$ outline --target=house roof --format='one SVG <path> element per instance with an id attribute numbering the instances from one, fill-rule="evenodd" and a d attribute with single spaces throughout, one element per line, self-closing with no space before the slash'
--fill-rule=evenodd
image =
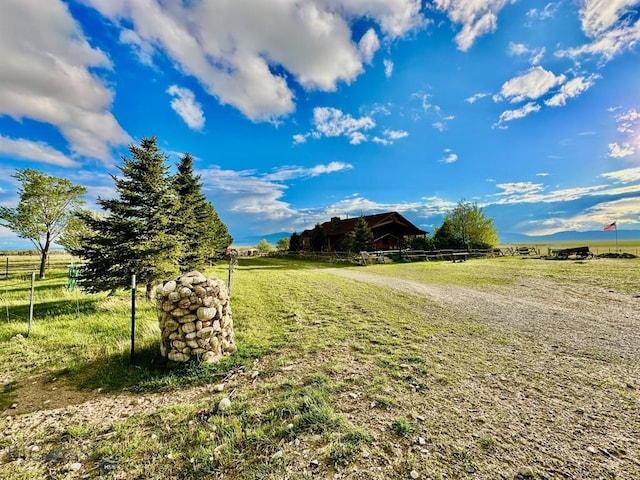
<path id="1" fill-rule="evenodd" d="M 363 216 L 367 224 L 372 231 L 391 224 L 398 224 L 404 227 L 405 230 L 404 235 L 422 235 L 428 233 L 420 229 L 414 225 L 407 219 L 397 212 L 387 212 L 383 213 Z M 331 236 L 338 235 L 346 235 L 354 230 L 359 217 L 354 217 L 346 219 L 342 219 L 335 217 L 329 221 L 322 223 L 321 226 L 327 235 Z M 305 230 L 301 235 L 310 234 L 312 230 Z"/>

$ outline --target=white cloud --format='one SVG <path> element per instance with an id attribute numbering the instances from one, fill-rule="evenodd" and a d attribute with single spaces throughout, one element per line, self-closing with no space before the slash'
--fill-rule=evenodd
<path id="1" fill-rule="evenodd" d="M 387 145 L 392 145 L 395 141 L 408 136 L 408 132 L 401 130 L 384 129 L 381 133 L 375 134 L 370 138 L 365 132 L 370 131 L 376 127 L 376 123 L 371 116 L 367 115 L 357 118 L 338 109 L 329 107 L 316 107 L 313 111 L 313 120 L 312 118 L 313 129 L 309 132 L 305 134 L 298 134 L 294 135 L 293 139 L 296 144 L 304 143 L 310 137 L 317 139 L 324 137 L 338 137 L 343 136 L 349 139 L 349 143 L 353 145 L 358 145 L 370 141 L 380 144 Z M 384 114 L 389 113 L 387 108 L 376 106 L 371 114 L 380 112 Z"/>
<path id="2" fill-rule="evenodd" d="M 640 40 L 640 19 L 635 15 L 626 16 L 633 6 L 638 4 L 638 0 L 583 0 L 580 16 L 584 33 L 594 40 L 581 46 L 558 51 L 555 55 L 576 59 L 581 56 L 588 55 L 600 56 L 603 62 L 607 62 L 623 51 L 633 48 Z"/>
<path id="3" fill-rule="evenodd" d="M 361 54 L 361 56 L 364 62 L 370 64 L 375 54 L 380 47 L 380 43 L 377 35 L 374 29 L 372 27 L 363 35 L 358 44 L 358 48 Z"/>
<path id="4" fill-rule="evenodd" d="M 61 152 L 42 142 L 35 142 L 24 139 L 14 139 L 0 135 L 0 155 L 13 156 L 22 159 L 29 160 L 66 167 L 75 167 L 79 165 L 76 161 L 70 158 Z"/>
<path id="5" fill-rule="evenodd" d="M 386 137 L 392 140 L 396 140 L 400 139 L 405 138 L 409 135 L 408 132 L 401 130 L 390 130 L 388 129 L 383 132 Z"/>
<path id="6" fill-rule="evenodd" d="M 294 144 L 299 144 L 306 143 L 308 136 L 307 134 L 294 134 L 293 137 Z"/>
<path id="7" fill-rule="evenodd" d="M 384 59 L 383 61 L 385 77 L 389 78 L 391 77 L 393 73 L 394 65 L 393 61 L 389 59 Z"/>
<path id="8" fill-rule="evenodd" d="M 508 46 L 508 53 L 511 55 L 521 55 L 529 53 L 529 49 L 525 44 L 510 42 Z"/>
<path id="9" fill-rule="evenodd" d="M 342 162 L 335 161 L 328 164 L 321 164 L 310 167 L 300 167 L 296 166 L 292 167 L 283 167 L 276 169 L 274 173 L 265 174 L 262 178 L 272 181 L 284 181 L 292 179 L 315 177 L 324 174 L 334 173 L 352 169 L 353 165 Z"/>
<path id="10" fill-rule="evenodd" d="M 462 29 L 456 36 L 456 42 L 460 50 L 467 51 L 473 44 L 477 38 L 486 33 L 495 31 L 497 24 L 497 17 L 499 12 L 510 0 L 488 0 L 480 1 L 458 0 L 434 0 L 435 7 L 445 12 L 451 21 L 462 25 Z"/>
<path id="11" fill-rule="evenodd" d="M 616 158 L 622 158 L 635 154 L 635 148 L 631 145 L 627 143 L 621 144 L 613 143 L 608 144 L 609 150 L 609 156 Z"/>
<path id="12" fill-rule="evenodd" d="M 581 76 L 573 78 L 562 85 L 560 91 L 545 102 L 546 106 L 564 106 L 568 98 L 576 97 L 591 87 L 600 76 L 598 75 L 592 75 L 588 77 Z"/>
<path id="13" fill-rule="evenodd" d="M 549 19 L 547 18 L 552 18 L 555 14 L 561 2 L 555 3 L 549 3 L 542 9 L 531 8 L 527 13 L 527 16 L 531 18 L 536 18 L 542 20 Z"/>
<path id="14" fill-rule="evenodd" d="M 535 48 L 530 48 L 524 44 L 518 43 L 510 42 L 508 47 L 508 51 L 509 55 L 530 55 L 530 61 L 532 65 L 538 64 L 542 59 L 546 51 L 545 47 L 534 49 Z"/>
<path id="15" fill-rule="evenodd" d="M 628 11 L 629 7 L 637 4 L 638 0 L 583 0 L 580 12 L 580 19 L 582 24 L 582 28 L 585 34 L 590 37 L 597 37 L 608 30 L 617 23 L 623 12 Z"/>
<path id="16" fill-rule="evenodd" d="M 106 161 L 111 158 L 110 149 L 128 142 L 130 138 L 110 111 L 114 94 L 93 70 L 111 68 L 111 63 L 102 51 L 90 45 L 79 26 L 72 17 L 66 4 L 59 0 L 40 1 L 36 0 L 15 1 L 3 2 L 0 18 L 0 56 L 2 60 L 0 71 L 0 113 L 18 120 L 26 118 L 52 125 L 57 128 L 68 142 L 72 154 L 100 159 Z"/>
<path id="17" fill-rule="evenodd" d="M 314 129 L 312 133 L 317 136 L 333 137 L 344 136 L 350 139 L 350 143 L 357 144 L 364 142 L 367 138 L 363 131 L 369 130 L 376 126 L 375 120 L 368 116 L 357 118 L 345 113 L 338 109 L 329 107 L 316 107 L 313 111 L 313 121 Z"/>
<path id="18" fill-rule="evenodd" d="M 640 112 L 633 108 L 623 113 L 615 115 L 616 122 L 618 123 L 618 131 L 625 133 L 634 133 L 635 130 L 638 123 L 640 123 Z"/>
<path id="19" fill-rule="evenodd" d="M 121 28 L 131 28 L 139 37 L 128 34 L 126 41 L 147 54 L 155 51 L 165 53 L 183 73 L 194 76 L 212 96 L 216 97 L 220 103 L 232 105 L 253 121 L 272 121 L 294 112 L 294 92 L 288 82 L 294 81 L 307 90 L 335 91 L 340 83 L 351 83 L 363 72 L 363 60 L 370 61 L 377 48 L 375 31 L 367 32 L 360 45 L 354 44 L 351 26 L 360 19 L 373 20 L 387 39 L 399 38 L 414 29 L 421 28 L 427 23 L 422 15 L 420 0 L 339 0 L 266 2 L 262 0 L 249 0 L 238 2 L 215 0 L 204 2 L 166 2 L 158 0 L 84 0 Z"/>
<path id="20" fill-rule="evenodd" d="M 556 75 L 539 66 L 530 68 L 526 73 L 509 80 L 503 84 L 499 95 L 494 96 L 494 100 L 499 101 L 505 99 L 513 103 L 522 101 L 526 99 L 536 99 L 545 94 L 551 89 L 557 85 L 562 84 L 566 78 L 564 75 Z"/>
<path id="21" fill-rule="evenodd" d="M 194 93 L 189 89 L 172 85 L 167 89 L 167 93 L 174 97 L 171 101 L 171 107 L 183 120 L 191 129 L 200 130 L 205 126 L 205 117 L 201 105 L 196 101 Z"/>
<path id="22" fill-rule="evenodd" d="M 391 130 L 387 129 L 382 132 L 382 137 L 378 136 L 374 136 L 372 139 L 373 142 L 378 143 L 384 145 L 392 145 L 395 141 L 400 139 L 405 138 L 409 135 L 408 132 L 400 130 Z"/>
<path id="23" fill-rule="evenodd" d="M 544 185 L 530 182 L 513 182 L 509 183 L 497 183 L 495 187 L 500 188 L 501 192 L 497 193 L 498 196 L 506 195 L 523 194 L 523 195 L 540 192 L 544 190 Z"/>
<path id="24" fill-rule="evenodd" d="M 640 150 L 640 112 L 633 107 L 623 112 L 618 113 L 614 116 L 617 126 L 617 130 L 621 133 L 622 141 L 618 142 L 609 143 L 609 156 L 613 157 L 622 158 L 633 155 Z M 610 111 L 617 111 L 618 109 Z"/>
<path id="25" fill-rule="evenodd" d="M 214 191 L 218 202 L 224 203 L 230 211 L 243 214 L 247 214 L 258 217 L 260 221 L 268 221 L 288 219 L 298 216 L 299 212 L 294 209 L 283 199 L 287 186 L 285 182 L 296 179 L 310 178 L 325 174 L 329 174 L 351 169 L 352 165 L 341 162 L 333 162 L 310 167 L 289 166 L 278 169 L 271 173 L 259 173 L 253 170 L 235 171 L 212 167 L 198 172 L 201 176 L 205 192 Z"/>
<path id="26" fill-rule="evenodd" d="M 439 163 L 443 163 L 447 164 L 456 162 L 459 159 L 458 155 L 454 153 L 451 149 L 445 149 L 444 152 L 445 152 L 445 156 L 438 161 Z"/>
<path id="27" fill-rule="evenodd" d="M 445 128 L 445 126 L 443 122 L 437 121 L 439 122 L 436 122 L 432 123 L 432 127 L 437 130 L 441 132 L 444 132 Z"/>
<path id="28" fill-rule="evenodd" d="M 599 175 L 603 177 L 609 178 L 622 183 L 640 182 L 640 167 L 634 167 L 606 173 Z"/>
<path id="29" fill-rule="evenodd" d="M 466 102 L 472 104 L 479 100 L 480 99 L 490 96 L 490 94 L 488 93 L 477 93 L 465 99 Z"/>
<path id="30" fill-rule="evenodd" d="M 152 43 L 142 38 L 133 30 L 127 28 L 123 28 L 120 33 L 119 39 L 121 43 L 128 44 L 132 49 L 140 62 L 151 67 L 153 64 L 153 56 L 155 53 L 155 49 Z"/>
<path id="31" fill-rule="evenodd" d="M 511 121 L 517 119 L 523 118 L 531 113 L 539 111 L 541 107 L 533 102 L 531 102 L 518 109 L 512 110 L 507 110 L 501 113 L 499 120 L 499 124 L 505 122 Z"/>

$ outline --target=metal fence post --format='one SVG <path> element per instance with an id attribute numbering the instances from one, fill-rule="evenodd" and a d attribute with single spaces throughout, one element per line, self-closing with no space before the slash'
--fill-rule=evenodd
<path id="1" fill-rule="evenodd" d="M 33 316 L 33 304 L 34 290 L 35 276 L 35 272 L 32 272 L 31 275 L 30 301 L 29 304 L 29 312 L 28 325 L 27 338 L 29 337 L 31 328 L 31 324 Z"/>
<path id="2" fill-rule="evenodd" d="M 132 273 L 131 282 L 131 342 L 131 346 L 130 359 L 133 364 L 135 353 L 135 328 L 136 298 L 136 275 Z"/>

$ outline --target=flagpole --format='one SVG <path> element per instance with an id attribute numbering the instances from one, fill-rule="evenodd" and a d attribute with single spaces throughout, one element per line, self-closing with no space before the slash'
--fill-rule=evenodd
<path id="1" fill-rule="evenodd" d="M 615 225 L 616 243 L 616 253 L 620 252 L 619 251 L 618 246 L 618 231 L 617 227 L 618 225 L 616 220 Z"/>

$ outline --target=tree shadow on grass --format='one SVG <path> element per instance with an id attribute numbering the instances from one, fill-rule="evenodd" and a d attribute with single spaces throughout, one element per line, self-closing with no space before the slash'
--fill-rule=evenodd
<path id="1" fill-rule="evenodd" d="M 242 366 L 247 367 L 252 364 L 254 359 L 269 352 L 256 348 L 240 348 L 231 356 L 223 358 L 219 363 L 207 364 L 196 359 L 185 363 L 169 362 L 160 355 L 158 341 L 153 344 L 136 349 L 133 362 L 130 353 L 119 353 L 82 364 L 67 367 L 56 372 L 55 376 L 63 376 L 80 390 L 99 390 L 103 393 L 110 393 L 128 391 L 137 393 L 171 391 L 184 388 L 219 382 L 231 372 Z"/>

